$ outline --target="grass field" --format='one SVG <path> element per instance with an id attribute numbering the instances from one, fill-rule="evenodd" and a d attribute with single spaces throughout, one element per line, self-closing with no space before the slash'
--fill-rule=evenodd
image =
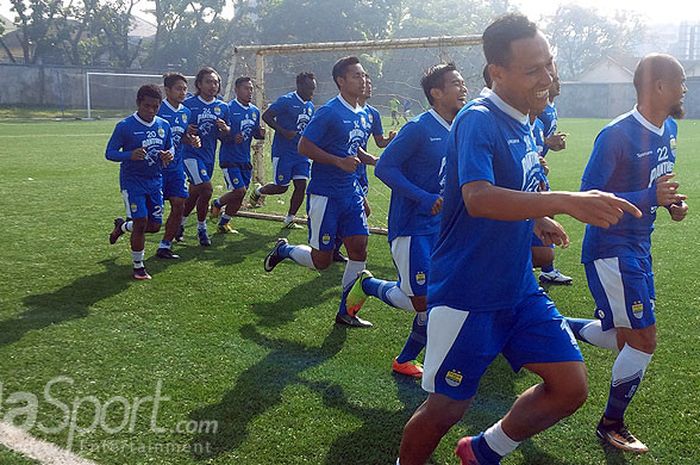
<path id="1" fill-rule="evenodd" d="M 118 189 L 118 165 L 104 160 L 104 147 L 115 121 L 0 124 L 1 261 L 4 273 L 0 290 L 0 418 L 10 419 L 18 407 L 30 407 L 27 392 L 38 397 L 38 418 L 30 433 L 104 465 L 288 464 L 369 465 L 394 464 L 403 425 L 425 396 L 418 383 L 391 375 L 390 364 L 408 333 L 412 316 L 370 299 L 362 314 L 376 325 L 372 330 L 350 330 L 332 325 L 339 298 L 342 268 L 335 266 L 322 274 L 284 263 L 269 275 L 262 270 L 262 259 L 280 234 L 279 223 L 242 219 L 233 220 L 241 235 L 214 238 L 212 248 L 200 249 L 190 227 L 186 245 L 176 246 L 182 260 L 167 264 L 152 258 L 160 235 L 148 239 L 146 265 L 155 278 L 150 282 L 132 282 L 127 240 L 110 247 L 107 241 L 112 219 L 124 211 Z M 697 465 L 700 461 L 700 365 L 700 301 L 697 245 L 700 241 L 700 221 L 693 209 L 700 192 L 699 122 L 681 122 L 677 169 L 683 192 L 690 196 L 691 213 L 685 222 L 672 225 L 665 211 L 660 211 L 654 243 L 660 345 L 627 417 L 631 428 L 652 450 L 641 458 L 604 451 L 592 433 L 605 404 L 613 356 L 599 349 L 583 347 L 590 373 L 590 399 L 574 416 L 524 444 L 503 464 L 554 465 Z M 451 450 L 461 434 L 478 432 L 501 416 L 520 392 L 538 380 L 527 373 L 513 374 L 501 358 L 487 372 L 472 410 L 445 438 L 433 458 L 432 464 L 456 464 Z M 562 120 L 560 127 L 570 134 L 568 151 L 550 155 L 552 185 L 558 189 L 576 189 L 593 139 L 604 120 Z M 579 260 L 582 226 L 567 218 L 560 218 L 572 237 L 572 247 L 558 252 L 557 266 L 575 278 L 574 286 L 549 290 L 563 313 L 574 316 L 591 316 L 593 307 Z M 379 277 L 393 278 L 394 272 L 385 236 L 372 236 L 369 247 L 369 268 Z M 32 463 L 0 447 L 0 464 L 13 465 Z M 292 231 L 290 242 L 304 242 L 307 231 Z M 14 420 L 18 424 L 30 421 L 28 408 Z M 152 425 L 154 405 L 159 390 L 161 400 Z M 218 422 L 218 431 L 207 430 L 212 421 Z M 97 427 L 88 432 L 98 410 Z"/>

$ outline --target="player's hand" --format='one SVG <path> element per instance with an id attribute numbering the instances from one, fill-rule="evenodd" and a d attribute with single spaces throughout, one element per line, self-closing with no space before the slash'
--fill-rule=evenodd
<path id="1" fill-rule="evenodd" d="M 287 139 L 290 140 L 294 139 L 297 135 L 298 134 L 296 131 L 284 129 L 280 129 L 281 134 Z"/>
<path id="2" fill-rule="evenodd" d="M 443 203 L 443 199 L 442 197 L 438 197 L 438 198 L 434 203 L 431 209 L 431 215 L 435 216 L 436 215 L 441 211 Z"/>
<path id="3" fill-rule="evenodd" d="M 549 148 L 549 149 L 554 151 L 558 151 L 562 150 L 566 148 L 566 138 L 568 134 L 559 132 L 558 132 L 545 139 L 545 143 Z"/>
<path id="4" fill-rule="evenodd" d="M 186 143 L 190 145 L 195 148 L 201 148 L 201 140 L 199 136 L 191 134 L 187 134 L 185 139 Z"/>
<path id="5" fill-rule="evenodd" d="M 682 201 L 680 203 L 676 203 L 672 204 L 668 207 L 669 212 L 673 221 L 682 221 L 686 217 L 688 210 L 688 206 L 686 202 Z"/>
<path id="6" fill-rule="evenodd" d="M 636 218 L 641 218 L 642 213 L 636 206 L 629 202 L 610 193 L 594 190 L 588 191 L 567 193 L 566 202 L 563 211 L 569 215 L 584 223 L 599 227 L 606 228 L 618 223 L 626 212 L 632 215 Z"/>
<path id="7" fill-rule="evenodd" d="M 168 165 L 174 158 L 173 154 L 171 151 L 167 150 L 165 151 L 159 151 L 159 155 L 162 163 L 164 167 L 168 166 Z"/>
<path id="8" fill-rule="evenodd" d="M 217 118 L 215 122 L 216 125 L 218 129 L 221 133 L 226 134 L 230 133 L 231 129 L 222 118 Z"/>
<path id="9" fill-rule="evenodd" d="M 134 149 L 131 153 L 131 160 L 136 161 L 140 160 L 144 160 L 146 156 L 146 151 L 144 148 L 140 147 L 136 149 Z"/>
<path id="10" fill-rule="evenodd" d="M 258 135 L 260 138 L 264 138 L 266 134 L 266 130 L 264 127 L 260 126 L 258 130 Z"/>
<path id="11" fill-rule="evenodd" d="M 240 132 L 235 135 L 234 140 L 236 144 L 240 144 L 244 142 L 245 138 L 244 134 L 241 132 Z"/>
<path id="12" fill-rule="evenodd" d="M 348 173 L 354 173 L 356 170 L 358 165 L 361 163 L 359 158 L 356 156 L 350 156 L 342 158 L 337 157 L 336 166 L 342 170 Z"/>
<path id="13" fill-rule="evenodd" d="M 388 142 L 389 142 L 394 139 L 394 138 L 397 134 L 398 133 L 394 130 L 390 130 L 388 135 L 386 139 L 387 141 Z"/>
<path id="14" fill-rule="evenodd" d="M 371 210 L 367 197 L 364 197 L 363 202 L 364 211 L 367 218 L 371 215 Z"/>
<path id="15" fill-rule="evenodd" d="M 539 156 L 539 161 L 541 166 L 544 171 L 545 176 L 547 176 L 549 174 L 550 170 L 547 162 L 545 158 L 546 157 Z"/>
<path id="16" fill-rule="evenodd" d="M 534 228 L 534 234 L 543 242 L 544 246 L 555 245 L 565 248 L 569 246 L 569 237 L 561 225 L 556 221 L 548 217 L 544 217 L 535 219 Z"/>
<path id="17" fill-rule="evenodd" d="M 655 181 L 656 187 L 656 193 L 657 205 L 669 207 L 672 204 L 684 201 L 688 197 L 677 193 L 679 185 L 677 182 L 671 180 L 675 175 L 675 173 L 671 173 L 660 177 Z"/>
<path id="18" fill-rule="evenodd" d="M 189 124 L 186 131 L 187 133 L 187 135 L 197 135 L 198 133 L 198 126 L 195 124 Z"/>

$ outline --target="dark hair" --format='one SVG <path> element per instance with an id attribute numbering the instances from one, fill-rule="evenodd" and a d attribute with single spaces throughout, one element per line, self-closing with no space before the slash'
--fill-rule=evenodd
<path id="1" fill-rule="evenodd" d="M 296 77 L 296 83 L 297 87 L 298 87 L 304 84 L 304 83 L 315 79 L 315 77 L 314 73 L 310 72 L 300 72 Z"/>
<path id="2" fill-rule="evenodd" d="M 237 88 L 244 83 L 249 82 L 253 83 L 252 82 L 252 78 L 247 76 L 243 76 L 238 78 L 237 78 L 234 83 L 235 88 Z"/>
<path id="3" fill-rule="evenodd" d="M 157 85 L 151 84 L 147 84 L 140 87 L 137 92 L 137 103 L 143 100 L 148 97 L 155 98 L 162 102 L 162 95 L 160 89 Z"/>
<path id="4" fill-rule="evenodd" d="M 486 87 L 490 89 L 492 86 L 492 79 L 488 68 L 488 64 L 484 66 L 484 68 L 482 74 L 484 81 Z"/>
<path id="5" fill-rule="evenodd" d="M 200 91 L 199 86 L 206 75 L 213 74 L 218 78 L 219 82 L 219 88 L 216 93 L 220 91 L 221 80 L 220 76 L 216 70 L 210 67 L 204 67 L 200 69 L 195 78 L 196 95 L 199 95 Z"/>
<path id="6" fill-rule="evenodd" d="M 497 19 L 486 28 L 482 36 L 484 53 L 488 64 L 495 64 L 501 66 L 507 66 L 511 58 L 511 43 L 517 40 L 527 38 L 531 38 L 536 35 L 538 30 L 536 25 L 525 16 L 518 13 L 509 13 Z"/>
<path id="7" fill-rule="evenodd" d="M 444 89 L 445 74 L 454 71 L 458 71 L 454 63 L 442 63 L 432 66 L 426 70 L 420 82 L 429 104 L 433 105 L 433 98 L 430 91 L 435 88 Z"/>
<path id="8" fill-rule="evenodd" d="M 360 63 L 360 59 L 355 56 L 349 56 L 339 59 L 334 65 L 332 71 L 332 76 L 335 83 L 339 88 L 338 79 L 340 77 L 344 77 L 347 71 L 347 68 Z"/>
<path id="9" fill-rule="evenodd" d="M 176 72 L 164 74 L 164 87 L 169 88 L 175 85 L 176 82 L 181 81 L 187 84 L 187 80 L 183 74 Z"/>

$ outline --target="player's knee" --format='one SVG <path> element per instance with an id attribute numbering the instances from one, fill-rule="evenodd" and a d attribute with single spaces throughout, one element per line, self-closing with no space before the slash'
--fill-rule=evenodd
<path id="1" fill-rule="evenodd" d="M 145 230 L 146 233 L 155 233 L 159 232 L 161 228 L 161 223 L 149 222 L 146 227 Z"/>
<path id="2" fill-rule="evenodd" d="M 233 192 L 233 194 L 236 200 L 239 200 L 244 198 L 247 191 L 248 190 L 244 187 L 236 189 Z"/>
<path id="3" fill-rule="evenodd" d="M 427 297 L 425 296 L 411 296 L 410 299 L 415 311 L 419 312 L 428 310 L 427 309 Z"/>
<path id="4" fill-rule="evenodd" d="M 640 330 L 629 330 L 617 331 L 621 340 L 617 341 L 622 342 L 621 346 L 627 344 L 635 349 L 648 354 L 653 354 L 655 351 L 657 343 L 656 330 L 654 325 Z"/>
<path id="5" fill-rule="evenodd" d="M 575 373 L 567 374 L 566 382 L 556 387 L 554 394 L 559 414 L 562 418 L 569 416 L 578 410 L 585 402 L 588 396 L 588 384 L 584 369 L 581 373 Z"/>
<path id="6" fill-rule="evenodd" d="M 213 187 L 211 183 L 205 183 L 200 185 L 200 196 L 211 196 L 213 192 Z"/>

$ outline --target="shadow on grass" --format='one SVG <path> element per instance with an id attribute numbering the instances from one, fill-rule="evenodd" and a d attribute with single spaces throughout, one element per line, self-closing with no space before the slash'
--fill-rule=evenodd
<path id="1" fill-rule="evenodd" d="M 119 293 L 126 289 L 132 282 L 130 278 L 131 268 L 127 265 L 117 265 L 114 258 L 98 262 L 106 268 L 102 272 L 78 278 L 69 284 L 57 290 L 41 294 L 29 295 L 23 299 L 23 303 L 26 308 L 19 317 L 10 320 L 0 321 L 0 345 L 5 345 L 13 343 L 21 339 L 27 332 L 87 316 L 89 308 L 96 303 Z"/>

